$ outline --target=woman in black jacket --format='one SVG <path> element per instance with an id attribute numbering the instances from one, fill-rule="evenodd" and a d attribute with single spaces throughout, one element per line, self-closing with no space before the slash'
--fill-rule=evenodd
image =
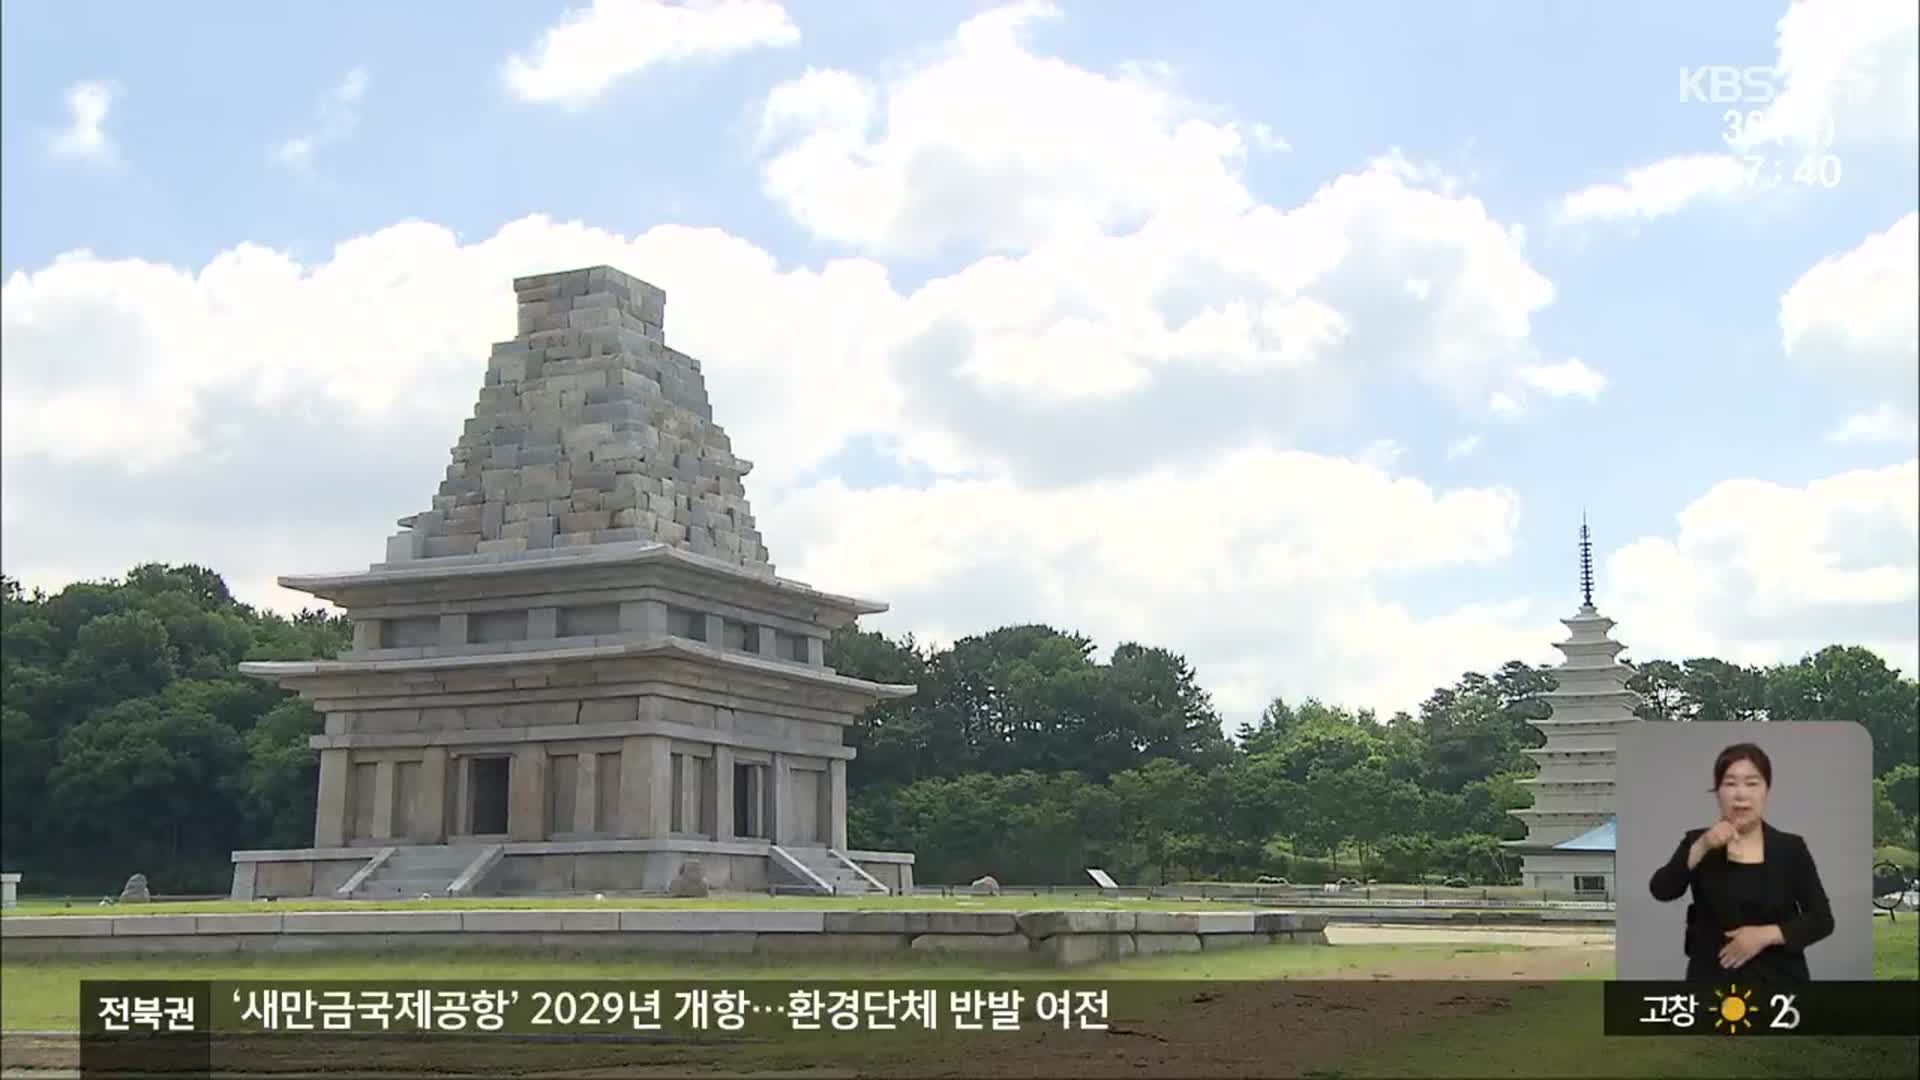
<path id="1" fill-rule="evenodd" d="M 1810 977 L 1804 950 L 1833 933 L 1833 915 L 1810 852 L 1802 836 L 1777 829 L 1764 819 L 1773 774 L 1770 759 L 1757 745 L 1742 743 L 1724 749 L 1714 763 L 1714 781 L 1721 819 L 1709 828 L 1688 830 L 1670 860 L 1653 875 L 1649 886 L 1655 899 L 1667 903 L 1691 889 L 1693 898 L 1687 910 L 1685 945 L 1688 981 L 1718 981 L 1737 973 L 1744 983 L 1806 982 Z"/>

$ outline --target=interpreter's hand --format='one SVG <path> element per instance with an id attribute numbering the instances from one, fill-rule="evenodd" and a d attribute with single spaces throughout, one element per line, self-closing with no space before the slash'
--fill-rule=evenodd
<path id="1" fill-rule="evenodd" d="M 1717 822 L 1701 836 L 1699 843 L 1703 846 L 1703 851 L 1710 851 L 1725 847 L 1737 836 L 1737 830 L 1732 823 L 1723 819 Z"/>
<path id="2" fill-rule="evenodd" d="M 1726 942 L 1719 954 L 1720 964 L 1724 970 L 1738 969 L 1765 949 L 1778 943 L 1777 931 L 1771 926 L 1747 926 L 1726 932 Z"/>

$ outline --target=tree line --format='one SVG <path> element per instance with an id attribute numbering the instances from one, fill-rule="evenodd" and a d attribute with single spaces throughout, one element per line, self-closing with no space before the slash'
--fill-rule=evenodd
<path id="1" fill-rule="evenodd" d="M 1500 845 L 1525 833 L 1510 811 L 1530 803 L 1526 785 L 1552 671 L 1516 661 L 1438 689 L 1414 712 L 1385 717 L 1315 700 L 1275 701 L 1231 736 L 1186 659 L 1164 648 L 1122 643 L 1102 662 L 1089 638 L 1043 626 L 1011 626 L 936 648 L 849 627 L 833 636 L 826 660 L 845 675 L 921 687 L 918 695 L 871 708 L 850 731 L 849 830 L 855 848 L 914 851 L 922 883 L 964 882 L 987 873 L 1010 885 L 1081 882 L 1086 866 L 1102 866 L 1122 881 L 1243 880 L 1266 874 L 1307 882 L 1354 872 L 1396 881 L 1463 877 L 1482 884 L 1515 881 L 1519 864 Z M 49 595 L 0 578 L 0 857 L 41 891 L 105 891 L 138 870 L 163 893 L 224 892 L 233 850 L 310 844 L 321 718 L 300 698 L 236 671 L 242 661 L 330 658 L 349 645 L 346 619 L 314 610 L 288 618 L 237 602 L 218 575 L 202 567 L 147 564 L 116 581 L 74 584 Z M 1862 648 L 1835 645 L 1791 664 L 1749 668 L 1710 658 L 1642 663 L 1633 676 L 1648 721 L 1847 720 L 1865 725 L 1874 744 L 1876 842 L 1913 849 L 1920 810 L 1920 687 Z"/>

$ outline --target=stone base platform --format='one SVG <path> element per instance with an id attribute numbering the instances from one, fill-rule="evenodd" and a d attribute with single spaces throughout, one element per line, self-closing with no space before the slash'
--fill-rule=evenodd
<path id="1" fill-rule="evenodd" d="M 713 891 L 765 893 L 770 886 L 802 884 L 782 869 L 773 844 L 763 840 L 715 841 L 676 837 L 661 839 L 592 840 L 494 843 L 471 841 L 461 846 L 475 856 L 497 849 L 498 853 L 476 880 L 462 883 L 457 895 L 526 897 L 665 892 L 684 862 L 698 861 L 704 879 Z M 268 898 L 330 898 L 364 878 L 376 881 L 383 850 L 402 853 L 402 857 L 449 848 L 430 845 L 403 845 L 388 849 L 373 846 L 245 851 L 233 852 L 234 875 L 230 895 L 235 901 Z M 912 853 L 845 851 L 845 855 L 877 886 L 871 891 L 902 895 L 914 889 Z M 458 872 L 449 872 L 446 884 L 458 882 Z M 448 895 L 444 889 L 429 890 L 436 895 Z"/>
<path id="2" fill-rule="evenodd" d="M 842 911 L 582 910 L 510 910 L 113 915 L 109 916 L 12 916 L 0 920 L 0 943 L 6 958 L 160 954 L 193 955 L 469 949 L 744 955 L 937 955 L 1028 960 L 1046 966 L 1070 966 L 1129 957 L 1275 944 L 1326 944 L 1326 915 L 1290 912 L 1185 913 L 1092 911 L 977 912 L 929 911 Z"/>

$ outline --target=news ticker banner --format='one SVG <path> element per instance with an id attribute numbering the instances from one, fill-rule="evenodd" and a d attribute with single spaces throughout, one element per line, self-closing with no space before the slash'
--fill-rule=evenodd
<path id="1" fill-rule="evenodd" d="M 1406 1014 L 1454 1015 L 1519 988 L 1591 993 L 1596 984 L 1373 981 L 1222 983 L 1073 980 L 966 981 L 933 979 L 926 981 L 737 980 L 411 981 L 82 981 L 80 1009 L 83 1041 L 88 1037 L 311 1034 L 701 1036 L 759 1037 L 810 1033 L 1104 1031 L 1116 1015 L 1146 1016 L 1235 992 L 1296 999 L 1291 1013 L 1310 1025 L 1313 1001 L 1335 1009 L 1370 1003 Z M 1757 985 L 1733 978 L 1717 983 L 1606 982 L 1594 1023 L 1605 1035 L 1847 1035 L 1920 1036 L 1920 981 L 1816 982 L 1792 986 Z"/>
<path id="2" fill-rule="evenodd" d="M 1920 1036 L 1920 982 L 1908 980 L 1819 982 L 1784 984 L 1742 981 L 1734 972 L 1724 980 L 1710 982 L 1607 982 L 1604 991 L 1604 1031 L 1607 1035 L 1812 1036 Z"/>

